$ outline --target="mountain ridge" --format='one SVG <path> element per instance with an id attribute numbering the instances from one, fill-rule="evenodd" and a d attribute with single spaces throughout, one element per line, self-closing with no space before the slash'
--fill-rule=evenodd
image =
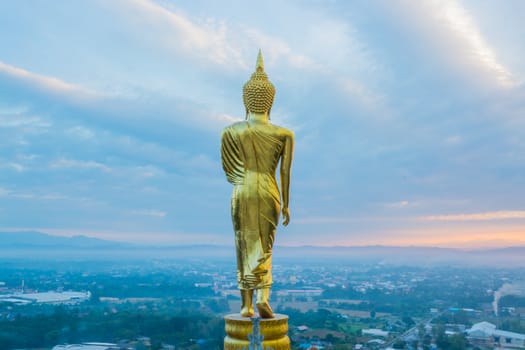
<path id="1" fill-rule="evenodd" d="M 5 248 L 28 248 L 32 247 L 36 248 L 55 247 L 86 248 L 119 247 L 130 245 L 127 243 L 123 243 L 96 238 L 83 235 L 64 236 L 52 235 L 37 231 L 24 231 L 8 232 L 2 231 L 0 234 L 0 247 Z"/>
<path id="2" fill-rule="evenodd" d="M 230 245 L 212 244 L 186 244 L 182 245 L 172 244 L 141 244 L 126 242 L 121 242 L 97 238 L 84 235 L 60 236 L 37 231 L 31 231 L 0 231 L 0 247 L 39 247 L 68 246 L 74 248 L 115 247 L 135 249 L 175 249 L 179 248 L 183 249 L 200 248 L 230 248 Z M 420 252 L 430 251 L 451 252 L 473 254 L 490 252 L 494 253 L 517 252 L 525 252 L 525 246 L 488 247 L 482 248 L 473 248 L 469 249 L 450 247 L 442 247 L 430 245 L 423 245 L 419 246 L 415 245 L 404 246 L 400 245 L 384 245 L 378 244 L 351 246 L 352 245 L 339 246 L 299 245 L 293 246 L 276 244 L 277 249 L 292 250 L 308 250 L 310 249 L 320 251 L 343 251 L 347 250 L 360 251 L 380 250 L 409 251 L 416 250 Z"/>
<path id="3" fill-rule="evenodd" d="M 22 231 L 18 232 L 0 232 L 0 260 L 26 259 L 37 260 L 49 259 L 62 261 L 75 260 L 134 260 L 141 261 L 155 259 L 182 259 L 186 261 L 215 259 L 234 260 L 235 254 L 233 243 L 229 245 L 197 244 L 191 245 L 144 245 L 112 241 L 81 235 L 68 237 L 52 235 L 36 231 Z M 429 265 L 452 266 L 525 266 L 525 246 L 499 248 L 464 250 L 466 249 L 420 246 L 389 246 L 381 245 L 359 246 L 281 246 L 277 244 L 274 248 L 275 262 L 308 264 L 339 263 L 345 262 L 352 264 L 366 263 L 379 264 L 389 264 L 394 266 L 407 265 L 425 266 Z"/>
<path id="4" fill-rule="evenodd" d="M 64 236 L 54 235 L 38 231 L 0 231 L 0 248 L 44 248 L 48 247 L 79 248 L 117 248 L 140 249 L 192 249 L 205 248 L 230 249 L 231 245 L 209 244 L 186 244 L 182 245 L 174 244 L 164 244 L 160 245 L 152 244 L 147 245 L 135 243 L 114 241 L 82 235 Z M 420 253 L 433 252 L 444 252 L 469 254 L 492 253 L 500 253 L 511 252 L 516 253 L 525 252 L 525 246 L 490 247 L 470 249 L 449 247 L 427 246 L 419 246 L 413 245 L 405 246 L 376 244 L 353 246 L 349 245 L 341 246 L 336 246 L 296 245 L 292 246 L 276 244 L 275 249 L 291 251 L 305 251 L 312 250 L 321 252 L 325 252 L 329 251 L 333 252 L 356 251 L 364 252 L 369 251 L 416 251 Z"/>

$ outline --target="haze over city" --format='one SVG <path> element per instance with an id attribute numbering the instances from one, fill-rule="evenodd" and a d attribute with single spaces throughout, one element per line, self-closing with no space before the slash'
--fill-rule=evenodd
<path id="1" fill-rule="evenodd" d="M 278 230 L 276 245 L 360 246 L 364 245 L 429 246 L 471 248 L 525 245 L 525 51 L 522 1 L 379 1 L 373 3 L 339 1 L 189 2 L 133 0 L 73 2 L 69 1 L 0 2 L 0 232 L 38 231 L 61 236 L 82 235 L 118 241 L 154 244 L 233 244 L 230 214 L 230 189 L 221 167 L 219 148 L 222 128 L 245 117 L 240 90 L 253 71 L 258 50 L 262 49 L 266 72 L 277 89 L 271 121 L 294 130 L 296 139 L 291 190 L 291 224 Z"/>

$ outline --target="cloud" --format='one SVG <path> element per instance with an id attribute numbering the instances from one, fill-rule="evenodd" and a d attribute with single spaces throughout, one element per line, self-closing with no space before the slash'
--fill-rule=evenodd
<path id="1" fill-rule="evenodd" d="M 420 218 L 420 220 L 427 221 L 482 221 L 495 220 L 518 219 L 525 219 L 525 211 L 495 211 L 491 212 L 478 213 L 466 214 L 459 214 L 443 215 L 425 216 Z"/>
<path id="2" fill-rule="evenodd" d="M 166 212 L 158 210 L 150 209 L 148 210 L 137 210 L 131 211 L 131 214 L 148 216 L 160 218 L 164 218 L 167 214 Z"/>
<path id="3" fill-rule="evenodd" d="M 18 172 L 22 172 L 22 171 L 26 170 L 26 167 L 18 163 L 11 162 L 6 164 L 6 167 L 10 168 Z"/>
<path id="4" fill-rule="evenodd" d="M 483 35 L 476 20 L 460 1 L 452 0 L 434 0 L 422 2 L 407 0 L 386 6 L 387 10 L 398 14 L 399 20 L 403 22 L 403 27 L 411 37 L 415 39 L 415 43 L 422 54 L 419 59 L 423 60 L 422 64 L 428 64 L 425 59 L 433 63 L 434 68 L 444 64 L 452 69 L 451 73 L 476 83 L 484 79 L 486 83 L 481 85 L 490 86 L 494 85 L 504 88 L 511 88 L 517 86 L 517 82 L 511 71 L 499 60 L 497 53 Z M 433 55 L 429 56 L 430 51 Z"/>
<path id="5" fill-rule="evenodd" d="M 405 207 L 413 206 L 415 203 L 410 202 L 406 200 L 401 200 L 403 201 L 395 202 L 385 203 L 384 206 L 388 208 L 407 208 Z"/>
<path id="6" fill-rule="evenodd" d="M 65 129 L 65 134 L 73 139 L 82 140 L 94 139 L 96 129 L 109 130 L 120 129 L 132 134 L 146 135 L 158 140 L 160 134 L 172 137 L 189 129 L 213 130 L 239 119 L 226 113 L 214 110 L 212 106 L 181 97 L 145 90 L 140 97 L 118 96 L 114 94 L 102 95 L 48 76 L 40 75 L 27 71 L 27 75 L 9 75 L 3 80 L 0 72 L 0 83 L 5 85 L 8 95 L 9 104 L 0 106 L 0 132 L 4 129 L 14 128 L 18 129 L 16 133 L 7 133 L 6 137 L 16 139 L 21 143 L 27 143 L 25 134 L 35 134 L 47 132 L 53 127 L 55 132 Z M 13 66 L 13 70 L 22 70 Z"/>
<path id="7" fill-rule="evenodd" d="M 459 135 L 454 135 L 447 137 L 444 141 L 445 144 L 451 146 L 458 145 L 462 143 L 463 142 L 463 138 Z"/>
<path id="8" fill-rule="evenodd" d="M 68 197 L 64 195 L 57 193 L 52 192 L 46 193 L 39 193 L 21 192 L 9 190 L 4 188 L 0 188 L 0 197 L 6 197 L 18 199 L 33 200 L 59 200 L 68 199 Z"/>
<path id="9" fill-rule="evenodd" d="M 356 33 L 347 23 L 298 6 L 286 10 L 306 16 L 309 22 L 317 24 L 304 27 L 307 33 L 298 37 L 288 37 L 290 22 L 275 22 L 275 27 L 284 29 L 278 32 L 267 27 L 259 28 L 248 22 L 227 21 L 214 17 L 197 18 L 187 15 L 180 9 L 165 3 L 161 5 L 148 0 L 136 0 L 131 2 L 112 2 L 111 6 L 118 4 L 118 16 L 124 16 L 134 27 L 147 28 L 134 34 L 136 38 L 147 37 L 148 42 L 152 42 L 168 51 L 175 61 L 181 61 L 181 55 L 192 62 L 188 66 L 200 65 L 203 71 L 215 74 L 228 75 L 230 71 L 240 72 L 250 71 L 254 68 L 256 50 L 261 47 L 266 63 L 273 66 L 273 77 L 285 74 L 293 85 L 296 74 L 290 74 L 289 70 L 319 74 L 347 92 L 346 98 L 350 97 L 368 107 L 378 107 L 381 97 L 360 80 L 351 76 L 350 72 L 361 73 L 363 66 L 367 72 L 377 65 L 372 56 L 364 53 L 363 45 L 358 41 Z M 194 94 L 201 95 L 207 88 L 202 86 L 201 91 L 195 90 Z M 343 54 L 334 55 L 334 48 L 340 50 Z M 331 32 L 329 39 L 322 33 Z M 347 64 L 351 57 L 352 65 Z M 208 101 L 214 96 L 207 96 Z M 149 22 L 146 27 L 143 22 Z"/>
<path id="10" fill-rule="evenodd" d="M 296 53 L 289 45 L 286 41 L 281 38 L 266 34 L 254 28 L 244 27 L 241 32 L 243 37 L 237 39 L 237 40 L 257 43 L 260 48 L 264 48 L 263 55 L 265 58 L 266 62 L 274 62 L 282 60 L 292 67 L 296 69 L 314 71 L 318 71 L 322 70 L 322 66 L 319 64 L 314 62 L 311 58 L 301 54 Z M 251 46 L 246 43 L 242 46 L 247 47 Z M 250 63 L 249 69 L 253 66 Z"/>
<path id="11" fill-rule="evenodd" d="M 53 93 L 70 96 L 81 99 L 90 99 L 102 96 L 99 93 L 76 84 L 71 84 L 57 78 L 42 75 L 14 66 L 5 63 L 0 60 L 0 72 L 25 83 Z"/>
<path id="12" fill-rule="evenodd" d="M 340 245 L 351 246 L 374 245 L 407 246 L 430 246 L 463 248 L 474 249 L 484 247 L 501 247 L 517 245 L 523 245 L 525 241 L 523 234 L 525 226 L 501 226 L 497 225 L 491 226 L 485 225 L 474 226 L 436 227 L 428 225 L 424 227 L 419 226 L 411 227 L 404 225 L 393 225 L 394 221 L 387 221 L 387 225 L 380 228 L 372 228 L 368 224 L 360 230 L 344 228 L 337 232 L 331 231 L 326 232 L 322 238 L 315 235 L 304 235 L 304 232 L 296 233 L 297 232 L 282 234 L 278 239 L 279 244 L 292 245 L 303 245 L 307 244 L 320 245 Z"/>
<path id="13" fill-rule="evenodd" d="M 4 109 L 0 109 L 0 129 L 17 129 L 21 132 L 26 133 L 41 133 L 53 126 L 53 122 L 48 119 L 30 112 L 27 108 L 8 108 Z"/>
<path id="14" fill-rule="evenodd" d="M 493 74 L 501 85 L 507 87 L 513 87 L 516 83 L 510 71 L 498 61 L 495 51 L 486 41 L 481 32 L 474 19 L 466 9 L 462 6 L 460 2 L 453 0 L 442 1 L 435 0 L 430 2 L 433 8 L 432 14 L 442 23 L 451 30 L 460 41 L 463 42 L 465 48 L 474 62 L 478 64 Z"/>
<path id="15" fill-rule="evenodd" d="M 203 61 L 226 66 L 237 65 L 246 66 L 241 57 L 239 50 L 228 39 L 228 29 L 225 23 L 209 21 L 198 25 L 183 15 L 151 1 L 145 0 L 126 1 L 114 2 L 110 5 L 118 4 L 120 13 L 125 12 L 127 16 L 142 28 L 147 28 L 147 30 L 141 29 L 142 33 L 166 48 L 177 52 L 181 51 Z"/>
<path id="16" fill-rule="evenodd" d="M 220 113 L 214 116 L 220 123 L 228 124 L 231 124 L 237 122 L 244 120 L 243 119 L 224 113 Z"/>
<path id="17" fill-rule="evenodd" d="M 248 49 L 262 48 L 264 56 L 272 62 L 283 59 L 288 65 L 298 69 L 320 69 L 321 66 L 305 55 L 298 53 L 283 38 L 268 34 L 256 28 L 245 23 L 240 24 L 211 17 L 196 19 L 184 14 L 181 10 L 167 4 L 160 4 L 147 0 L 135 0 L 124 2 L 120 2 L 118 6 L 120 14 L 124 13 L 133 22 L 148 22 L 148 31 L 141 31 L 142 35 L 150 36 L 160 45 L 171 50 L 183 53 L 195 59 L 218 65 L 225 69 L 237 69 L 250 70 L 254 65 L 256 52 L 247 52 Z M 324 23 L 334 29 L 334 21 L 325 21 Z M 245 57 L 249 57 L 248 62 Z"/>
<path id="18" fill-rule="evenodd" d="M 113 170 L 108 166 L 96 161 L 85 161 L 72 159 L 62 158 L 52 161 L 49 165 L 50 169 L 64 168 L 68 168 L 91 169 L 96 169 L 100 170 L 104 172 L 110 172 Z"/>
<path id="19" fill-rule="evenodd" d="M 14 16 L 21 21 L 6 21 L 9 30 L 0 31 L 0 41 L 5 47 L 0 68 L 0 140 L 0 168 L 4 174 L 0 196 L 9 225 L 57 226 L 127 233 L 127 229 L 163 232 L 175 227 L 182 232 L 230 232 L 228 199 L 231 191 L 222 174 L 219 155 L 220 129 L 227 124 L 244 119 L 240 88 L 252 72 L 257 49 L 262 47 L 269 75 L 279 91 L 271 117 L 277 124 L 291 126 L 297 138 L 292 187 L 292 225 L 286 229 L 290 236 L 319 241 L 319 231 L 332 243 L 359 236 L 362 242 L 380 242 L 386 230 L 392 243 L 399 237 L 409 239 L 434 226 L 442 229 L 424 233 L 439 238 L 445 229 L 467 226 L 505 226 L 510 222 L 473 218 L 475 214 L 430 216 L 435 213 L 491 213 L 500 208 L 518 208 L 524 193 L 523 91 L 510 86 L 520 68 L 499 60 L 504 44 L 496 50 L 480 29 L 483 22 L 469 10 L 467 2 L 383 2 L 376 6 L 363 6 L 350 2 L 268 2 L 255 12 L 247 6 L 226 6 L 213 1 L 185 2 L 133 0 L 95 1 L 89 5 L 61 0 L 50 5 L 36 4 L 31 9 L 12 3 L 15 12 L 32 11 L 32 16 Z M 67 195 L 71 200 L 49 205 L 35 197 L 53 198 L 53 193 Z M 196 220 L 196 207 L 209 213 L 209 220 Z M 469 198 L 467 202 L 446 201 L 440 198 Z M 1 3 L 0 21 L 10 13 Z M 57 7 L 71 15 L 57 17 Z M 402 236 L 407 227 L 415 234 Z M 92 198 L 88 204 L 77 199 Z"/>
<path id="20" fill-rule="evenodd" d="M 322 40 L 318 33 L 315 44 L 304 42 L 300 45 L 291 46 L 285 35 L 279 36 L 268 34 L 266 30 L 233 21 L 227 21 L 217 18 L 189 16 L 172 6 L 159 4 L 144 0 L 101 2 L 101 6 L 110 9 L 135 50 L 143 50 L 142 44 L 151 47 L 151 51 L 131 53 L 114 57 L 104 57 L 104 60 L 126 61 L 126 65 L 121 64 L 105 67 L 104 79 L 109 80 L 102 87 L 97 79 L 83 80 L 90 86 L 99 86 L 99 91 L 134 91 L 130 94 L 100 92 L 50 76 L 43 75 L 9 65 L 10 78 L 39 89 L 43 87 L 46 93 L 67 96 L 66 100 L 89 99 L 89 105 L 74 117 L 88 117 L 102 123 L 109 123 L 117 120 L 128 125 L 144 117 L 172 124 L 181 124 L 210 130 L 238 119 L 231 111 L 242 110 L 240 99 L 234 101 L 218 92 L 232 90 L 224 84 L 231 84 L 231 70 L 237 72 L 253 69 L 256 53 L 254 45 L 263 47 L 265 58 L 271 62 L 285 62 L 284 66 L 276 65 L 274 72 L 278 76 L 286 72 L 289 83 L 303 85 L 304 81 L 294 81 L 298 73 L 290 74 L 287 70 L 320 74 L 345 91 L 345 101 L 349 97 L 356 102 L 370 107 L 379 105 L 382 99 L 358 80 L 346 75 L 341 75 L 339 70 L 347 65 L 333 65 L 326 59 L 333 56 L 325 54 L 333 47 L 347 47 L 350 40 L 348 25 L 342 21 L 334 22 L 325 17 L 321 22 L 323 29 L 335 32 L 329 44 Z M 109 54 L 105 48 L 98 56 L 96 47 L 86 47 L 89 57 L 96 59 L 102 54 Z M 129 64 L 135 71 L 131 75 L 124 69 Z M 128 50 L 120 41 L 115 49 Z M 335 60 L 344 64 L 346 56 L 342 55 Z M 65 101 L 53 101 L 55 105 Z M 108 36 L 116 35 L 110 30 Z M 316 57 L 315 51 L 323 53 Z M 217 78 L 209 79 L 210 74 Z M 311 32 L 320 33 L 313 28 Z M 317 51 L 312 46 L 319 46 Z"/>
<path id="21" fill-rule="evenodd" d="M 91 139 L 85 142 L 103 145 L 100 151 L 136 165 L 127 166 L 131 172 L 141 174 L 140 177 L 147 177 L 158 176 L 175 171 L 178 173 L 189 173 L 202 172 L 207 173 L 219 167 L 216 159 L 212 159 L 210 155 L 195 152 L 190 148 L 181 147 L 170 142 L 171 140 L 166 141 L 160 140 L 156 142 L 106 130 L 98 133 L 97 138 Z M 193 138 L 190 134 L 186 145 L 190 145 L 194 140 L 201 137 L 201 133 L 196 133 Z"/>
<path id="22" fill-rule="evenodd" d="M 335 224 L 354 223 L 370 221 L 375 221 L 373 222 L 396 220 L 395 218 L 385 218 L 374 216 L 363 217 L 341 216 L 313 216 L 309 217 L 300 217 L 296 219 L 293 219 L 293 222 L 301 225 L 308 224 Z"/>
<path id="23" fill-rule="evenodd" d="M 86 127 L 79 125 L 66 129 L 65 133 L 69 135 L 74 138 L 78 138 L 86 140 L 93 139 L 95 136 L 95 132 L 92 130 Z"/>
<path id="24" fill-rule="evenodd" d="M 157 167 L 151 165 L 147 165 L 145 166 L 137 166 L 132 168 L 129 172 L 133 174 L 138 174 L 139 177 L 144 178 L 150 178 L 158 176 L 162 176 L 166 174 L 163 170 Z"/>
<path id="25" fill-rule="evenodd" d="M 358 81 L 346 76 L 338 77 L 334 76 L 333 78 L 337 85 L 346 95 L 348 97 L 355 100 L 367 109 L 374 113 L 370 113 L 370 117 L 379 119 L 383 119 L 390 116 L 391 112 L 384 105 L 386 100 L 379 94 L 371 90 Z M 336 75 L 335 71 L 333 74 Z"/>

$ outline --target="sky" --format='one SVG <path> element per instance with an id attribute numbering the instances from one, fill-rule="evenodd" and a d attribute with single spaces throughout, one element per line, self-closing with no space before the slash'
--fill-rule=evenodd
<path id="1" fill-rule="evenodd" d="M 276 245 L 361 246 L 365 245 L 430 246 L 471 248 L 525 245 L 525 28 L 523 24 L 524 2 L 519 0 L 361 1 L 311 0 L 227 1 L 115 0 L 0 1 L 0 232 L 34 230 L 65 236 L 80 235 L 145 244 L 233 244 L 230 204 L 231 186 L 226 180 L 220 163 L 220 137 L 223 127 L 244 119 L 241 88 L 254 70 L 258 49 L 262 50 L 267 74 L 277 90 L 271 116 L 272 122 L 295 131 L 295 149 L 291 188 L 291 224 L 278 227 Z"/>

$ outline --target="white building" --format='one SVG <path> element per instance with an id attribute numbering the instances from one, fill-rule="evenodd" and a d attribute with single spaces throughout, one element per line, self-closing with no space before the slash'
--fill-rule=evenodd
<path id="1" fill-rule="evenodd" d="M 502 348 L 525 349 L 525 334 L 518 333 L 500 330 L 497 329 L 496 325 L 485 321 L 473 325 L 470 329 L 467 330 L 467 337 L 472 344 L 480 344 L 490 346 L 496 346 Z"/>
<path id="2" fill-rule="evenodd" d="M 300 289 L 296 289 L 280 290 L 276 292 L 277 295 L 282 296 L 297 296 L 312 297 L 321 296 L 323 292 L 323 289 L 319 288 L 304 288 Z"/>
<path id="3" fill-rule="evenodd" d="M 384 337 L 388 337 L 389 333 L 388 331 L 384 331 L 379 329 L 363 329 L 362 331 L 362 335 L 365 336 Z"/>
<path id="4" fill-rule="evenodd" d="M 511 332 L 500 330 L 496 330 L 493 334 L 494 344 L 504 348 L 525 349 L 525 334 Z"/>
<path id="5" fill-rule="evenodd" d="M 52 350 L 112 350 L 119 349 L 117 345 L 118 344 L 109 343 L 89 342 L 85 342 L 87 343 L 77 344 L 61 345 L 57 345 L 52 348 Z"/>
<path id="6" fill-rule="evenodd" d="M 80 292 L 68 291 L 66 292 L 53 292 L 31 293 L 19 293 L 0 295 L 0 302 L 5 302 L 17 304 L 39 303 L 58 304 L 73 304 L 88 300 L 92 297 L 90 292 Z"/>

